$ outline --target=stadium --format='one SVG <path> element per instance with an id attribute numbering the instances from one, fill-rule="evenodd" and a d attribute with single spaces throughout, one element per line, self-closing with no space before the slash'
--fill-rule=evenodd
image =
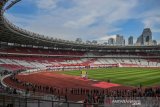
<path id="1" fill-rule="evenodd" d="M 104 102 L 111 106 L 111 99 L 107 100 L 107 98 L 130 98 L 128 97 L 135 98 L 140 97 L 148 101 L 155 99 L 154 104 L 150 102 L 148 107 L 159 107 L 160 89 L 160 45 L 151 46 L 153 45 L 143 46 L 111 46 L 100 44 L 95 44 L 79 43 L 72 41 L 50 38 L 46 36 L 28 31 L 15 25 L 5 18 L 4 13 L 18 2 L 20 0 L 16 0 L 7 5 L 8 0 L 0 0 L 0 72 L 1 76 L 0 95 L 0 107 L 71 107 L 110 107 L 108 106 L 104 106 Z M 128 105 L 122 105 L 122 107 L 132 107 Z M 141 102 L 144 107 L 148 104 L 144 104 Z M 154 99 L 145 99 L 146 98 L 153 98 Z"/>

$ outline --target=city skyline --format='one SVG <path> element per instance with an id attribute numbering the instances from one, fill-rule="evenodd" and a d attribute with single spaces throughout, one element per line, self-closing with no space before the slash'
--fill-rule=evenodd
<path id="1" fill-rule="evenodd" d="M 134 42 L 134 38 L 135 37 L 131 36 L 126 40 L 123 35 L 119 35 L 118 33 L 115 37 L 108 38 L 108 41 L 105 41 L 106 44 L 111 45 L 118 45 L 122 46 L 127 45 L 133 46 L 134 45 L 140 46 L 153 45 L 157 45 L 157 40 L 154 40 L 152 36 L 152 32 L 150 28 L 145 28 L 142 32 L 142 33 L 139 37 L 135 38 L 137 40 L 135 41 Z"/>
<path id="2" fill-rule="evenodd" d="M 128 40 L 128 37 L 133 36 L 134 38 L 134 42 L 136 42 L 136 38 L 140 36 L 144 28 L 151 28 L 152 32 L 153 39 L 157 40 L 160 44 L 160 14 L 159 12 L 160 8 L 158 5 L 160 1 L 156 0 L 155 1 L 149 0 L 147 2 L 144 0 L 139 1 L 137 0 L 127 0 L 129 1 L 117 0 L 113 1 L 109 0 L 103 0 L 100 2 L 97 0 L 80 0 L 82 1 L 72 0 L 69 2 L 66 0 L 34 0 L 36 1 L 28 0 L 23 0 L 17 4 L 10 9 L 5 15 L 8 19 L 16 25 L 20 27 L 36 33 L 43 34 L 50 37 L 65 39 L 70 40 L 74 40 L 77 38 L 82 38 L 83 41 L 92 40 L 97 40 L 99 41 L 104 40 L 108 40 L 108 38 L 115 37 L 116 33 L 124 36 L 125 40 Z"/>

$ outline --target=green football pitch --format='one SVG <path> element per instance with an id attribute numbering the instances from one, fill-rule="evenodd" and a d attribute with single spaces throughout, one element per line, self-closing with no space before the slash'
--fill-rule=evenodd
<path id="1" fill-rule="evenodd" d="M 143 86 L 150 86 L 159 85 L 160 87 L 160 69 L 158 68 L 102 68 L 98 69 L 86 70 L 88 74 L 88 78 L 91 79 L 103 81 L 107 81 L 110 80 L 110 82 L 115 83 L 116 83 L 128 86 L 139 86 L 141 84 Z M 73 71 L 69 71 L 61 72 L 61 73 L 70 75 L 74 75 L 79 76 L 81 75 L 81 71 L 75 70 Z"/>

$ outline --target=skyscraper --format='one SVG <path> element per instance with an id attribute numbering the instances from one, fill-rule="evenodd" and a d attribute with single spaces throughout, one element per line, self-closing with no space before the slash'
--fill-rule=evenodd
<path id="1" fill-rule="evenodd" d="M 142 34 L 143 36 L 143 45 L 148 45 L 152 44 L 152 33 L 150 29 L 151 28 L 148 28 L 144 29 Z"/>
<path id="2" fill-rule="evenodd" d="M 152 33 L 150 29 L 151 28 L 145 28 L 142 33 L 140 37 L 138 37 L 136 44 L 139 45 L 151 45 L 153 41 L 152 40 Z"/>
<path id="3" fill-rule="evenodd" d="M 115 42 L 114 38 L 109 38 L 108 41 L 108 45 L 114 45 L 115 43 Z"/>
<path id="4" fill-rule="evenodd" d="M 133 45 L 133 36 L 130 36 L 128 39 L 128 45 Z"/>
<path id="5" fill-rule="evenodd" d="M 121 46 L 125 45 L 125 41 L 123 37 L 124 36 L 116 35 L 116 45 L 120 45 Z"/>
<path id="6" fill-rule="evenodd" d="M 157 41 L 155 40 L 153 40 L 153 45 L 157 45 Z"/>

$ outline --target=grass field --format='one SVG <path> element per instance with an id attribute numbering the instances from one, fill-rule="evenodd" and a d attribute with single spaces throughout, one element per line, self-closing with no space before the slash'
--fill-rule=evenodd
<path id="1" fill-rule="evenodd" d="M 99 80 L 101 81 L 105 81 L 109 80 L 113 83 L 116 83 L 128 86 L 140 86 L 138 85 L 142 84 L 142 86 L 150 86 L 159 85 L 160 87 L 160 69 L 156 68 L 157 69 L 149 68 L 105 68 L 101 69 L 87 70 L 85 71 L 88 71 L 88 77 L 91 79 Z M 74 71 L 70 71 L 60 72 L 64 74 L 80 76 L 81 72 L 81 71 L 76 70 Z"/>

